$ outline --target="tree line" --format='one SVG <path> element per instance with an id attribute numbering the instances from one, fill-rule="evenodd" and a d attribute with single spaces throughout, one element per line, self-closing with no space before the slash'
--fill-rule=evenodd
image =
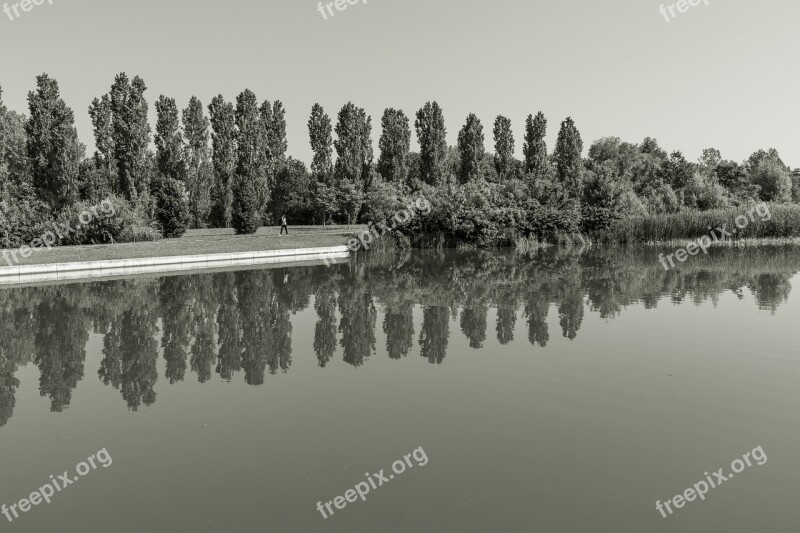
<path id="1" fill-rule="evenodd" d="M 413 127 L 420 151 L 411 151 L 412 122 L 402 110 L 390 108 L 383 111 L 377 161 L 373 152 L 372 117 L 350 101 L 337 112 L 335 125 L 321 104 L 312 106 L 307 126 L 313 156 L 310 166 L 287 155 L 286 111 L 281 101 L 260 101 L 250 89 L 243 90 L 232 103 L 219 94 L 206 106 L 194 95 L 182 110 L 174 99 L 162 95 L 154 102 L 157 118 L 154 131 L 148 121 L 147 85 L 139 76 L 117 75 L 108 92 L 92 101 L 89 109 L 96 149 L 90 158 L 78 137 L 72 110 L 61 97 L 57 81 L 46 74 L 36 77 L 36 89 L 28 93 L 28 116 L 5 109 L 0 88 L 0 246 L 18 246 L 37 236 L 41 225 L 67 211 L 111 196 L 125 204 L 123 229 L 108 237 L 110 241 L 141 240 L 180 236 L 188 227 L 234 228 L 238 234 L 253 234 L 259 226 L 272 224 L 285 212 L 294 224 L 356 223 L 379 219 L 414 195 L 425 194 L 435 208 L 426 226 L 418 229 L 477 244 L 502 243 L 520 236 L 546 237 L 548 233 L 604 231 L 619 220 L 652 214 L 721 208 L 761 201 L 787 203 L 800 201 L 800 173 L 785 164 L 775 149 L 759 150 L 742 163 L 723 159 L 718 149 L 708 148 L 698 162 L 689 162 L 680 151 L 667 152 L 651 137 L 637 144 L 610 137 L 594 141 L 584 158 L 584 144 L 576 123 L 569 117 L 561 122 L 555 147 L 549 152 L 546 140 L 548 123 L 542 111 L 525 118 L 522 159 L 515 158 L 515 138 L 510 117 L 497 116 L 493 125 L 494 151 L 487 151 L 483 123 L 472 113 L 458 133 L 457 146 L 448 146 L 444 112 L 437 102 L 428 102 L 415 113 Z"/>

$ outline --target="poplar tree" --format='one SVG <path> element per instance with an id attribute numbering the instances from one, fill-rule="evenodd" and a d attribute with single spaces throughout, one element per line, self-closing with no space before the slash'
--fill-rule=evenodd
<path id="1" fill-rule="evenodd" d="M 514 139 L 510 119 L 501 115 L 496 118 L 493 131 L 495 144 L 494 164 L 499 177 L 502 180 L 512 177 L 514 169 Z"/>
<path id="2" fill-rule="evenodd" d="M 6 154 L 10 151 L 9 140 L 9 134 L 7 131 L 7 109 L 2 100 L 2 87 L 0 87 L 0 201 L 6 200 L 10 189 L 10 180 L 8 164 L 6 160 Z"/>
<path id="3" fill-rule="evenodd" d="M 474 114 L 470 114 L 467 119 L 466 123 L 459 134 L 458 140 L 458 144 L 460 159 L 460 166 L 458 174 L 460 183 L 464 184 L 481 178 L 481 164 L 485 155 L 485 151 L 483 127 L 478 117 Z"/>
<path id="4" fill-rule="evenodd" d="M 409 171 L 408 158 L 410 150 L 411 131 L 408 117 L 400 110 L 390 108 L 385 110 L 382 119 L 382 133 L 379 141 L 380 155 L 377 165 L 377 171 L 387 181 L 403 184 L 407 181 Z"/>
<path id="5" fill-rule="evenodd" d="M 432 185 L 441 185 L 447 180 L 447 156 L 448 148 L 446 140 L 446 129 L 442 110 L 436 101 L 428 102 L 417 112 L 415 126 L 418 142 L 420 146 L 420 173 L 423 181 Z"/>
<path id="6" fill-rule="evenodd" d="M 333 181 L 333 165 L 332 158 L 333 146 L 331 121 L 321 105 L 315 103 L 312 107 L 311 113 L 308 123 L 308 128 L 311 148 L 313 153 L 311 168 L 313 179 L 314 202 L 316 210 L 320 213 L 323 226 L 325 225 L 327 218 L 337 210 L 337 196 Z"/>
<path id="7" fill-rule="evenodd" d="M 537 180 L 546 178 L 548 174 L 548 159 L 547 148 L 545 139 L 547 127 L 547 121 L 543 113 L 539 111 L 535 118 L 529 114 L 526 121 L 526 128 L 525 141 L 523 149 L 525 161 L 524 167 L 526 174 L 532 174 L 533 179 Z"/>
<path id="8" fill-rule="evenodd" d="M 113 139 L 114 151 L 117 167 L 118 190 L 127 199 L 134 202 L 144 202 L 149 194 L 149 147 L 151 130 L 148 120 L 148 104 L 144 96 L 147 87 L 142 79 L 136 75 L 131 82 L 125 73 L 117 75 L 110 91 L 110 97 L 113 116 Z"/>
<path id="9" fill-rule="evenodd" d="M 334 143 L 338 157 L 335 165 L 334 172 L 341 204 L 348 217 L 348 225 L 356 219 L 362 205 L 364 194 L 370 185 L 370 173 L 373 157 L 373 153 L 371 137 L 371 119 L 366 113 L 364 109 L 357 107 L 349 101 L 339 112 L 336 128 L 337 139 Z"/>
<path id="10" fill-rule="evenodd" d="M 236 115 L 236 123 L 238 131 L 237 158 L 236 172 L 232 190 L 233 197 L 232 206 L 232 225 L 237 234 L 252 234 L 256 232 L 262 220 L 262 209 L 268 199 L 265 137 L 265 131 L 260 114 L 256 95 L 248 89 L 237 96 Z"/>
<path id="11" fill-rule="evenodd" d="M 74 125 L 74 114 L 61 97 L 57 82 L 45 73 L 37 77 L 37 90 L 28 93 L 28 102 L 30 115 L 25 128 L 27 136 L 27 153 L 31 163 L 34 188 L 39 197 L 57 211 L 79 199 L 79 166 L 85 154 L 85 146 L 78 141 L 77 131 Z"/>
<path id="12" fill-rule="evenodd" d="M 265 158 L 267 173 L 267 186 L 270 192 L 274 191 L 280 178 L 281 172 L 286 163 L 286 154 L 287 146 L 285 112 L 282 102 L 276 100 L 272 105 L 267 101 L 263 102 L 259 110 L 263 127 Z"/>
<path id="13" fill-rule="evenodd" d="M 212 101 L 208 108 L 212 130 L 212 158 L 214 173 L 214 182 L 212 188 L 212 195 L 211 224 L 216 227 L 230 227 L 232 212 L 232 185 L 234 180 L 237 163 L 237 142 L 236 117 L 233 104 L 225 101 L 222 95 L 218 95 Z"/>
<path id="14" fill-rule="evenodd" d="M 213 174 L 209 159 L 208 143 L 209 137 L 208 129 L 210 121 L 205 116 L 202 102 L 198 98 L 193 96 L 190 100 L 188 107 L 182 111 L 182 122 L 186 141 L 185 148 L 186 185 L 189 195 L 189 203 L 191 216 L 195 227 L 200 228 L 205 226 L 211 207 L 211 190 L 213 179 Z"/>
<path id="15" fill-rule="evenodd" d="M 276 100 L 272 106 L 271 120 L 265 124 L 267 135 L 267 143 L 272 165 L 274 171 L 278 171 L 285 164 L 287 147 L 285 110 L 280 100 Z"/>
<path id="16" fill-rule="evenodd" d="M 583 166 L 582 159 L 583 141 L 572 119 L 569 117 L 562 122 L 558 137 L 554 155 L 556 166 L 556 178 L 566 189 L 571 197 L 575 199 L 581 199 L 582 171 Z"/>
<path id="17" fill-rule="evenodd" d="M 317 182 L 329 183 L 331 177 L 333 172 L 332 153 L 333 152 L 332 127 L 330 118 L 325 112 L 323 107 L 316 102 L 312 108 L 311 114 L 308 123 L 308 128 L 311 148 L 313 153 L 313 157 L 311 165 L 311 171 Z"/>
<path id="18" fill-rule="evenodd" d="M 92 123 L 96 150 L 94 154 L 95 167 L 101 174 L 111 190 L 116 190 L 117 184 L 117 167 L 114 152 L 113 121 L 113 114 L 110 96 L 106 94 L 99 99 L 95 98 L 89 108 L 89 113 Z"/>
<path id="19" fill-rule="evenodd" d="M 155 159 L 157 168 L 162 175 L 169 178 L 183 181 L 185 177 L 185 165 L 183 159 L 183 149 L 184 143 L 181 131 L 177 106 L 175 100 L 162 95 L 155 104 L 157 114 L 156 131 L 154 141 L 156 148 L 156 154 Z"/>
<path id="20" fill-rule="evenodd" d="M 335 166 L 335 175 L 338 182 L 345 181 L 360 185 L 362 191 L 369 185 L 367 176 L 372 162 L 373 154 L 371 136 L 371 119 L 366 113 L 364 109 L 356 107 L 352 102 L 348 102 L 339 112 L 336 128 L 337 139 L 334 143 L 338 157 Z"/>

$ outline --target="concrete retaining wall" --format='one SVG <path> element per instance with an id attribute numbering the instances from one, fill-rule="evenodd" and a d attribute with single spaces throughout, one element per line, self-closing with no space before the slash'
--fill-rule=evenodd
<path id="1" fill-rule="evenodd" d="M 347 258 L 350 253 L 347 246 L 341 246 L 277 250 L 161 257 L 143 258 L 17 266 L 9 267 L 0 267 L 0 285 L 11 285 L 44 281 L 76 280 L 139 274 L 196 270 L 235 266 Z"/>

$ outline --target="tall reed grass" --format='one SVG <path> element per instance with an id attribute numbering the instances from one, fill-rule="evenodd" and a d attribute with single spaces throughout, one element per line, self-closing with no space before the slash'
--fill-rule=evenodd
<path id="1" fill-rule="evenodd" d="M 738 207 L 705 211 L 687 211 L 674 214 L 661 214 L 623 220 L 619 221 L 614 227 L 595 237 L 602 242 L 629 243 L 654 243 L 697 238 L 710 233 L 710 229 L 726 227 L 727 231 L 736 230 L 735 235 L 726 239 L 736 241 L 750 239 L 781 239 L 800 238 L 800 205 L 774 204 L 767 204 L 770 217 L 762 217 L 763 209 L 759 212 L 754 212 L 755 207 Z M 736 219 L 742 216 L 747 217 L 747 225 L 743 228 L 737 227 Z"/>

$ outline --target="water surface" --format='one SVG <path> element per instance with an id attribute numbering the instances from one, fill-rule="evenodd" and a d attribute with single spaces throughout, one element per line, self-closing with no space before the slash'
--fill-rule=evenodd
<path id="1" fill-rule="evenodd" d="M 374 254 L 331 267 L 271 268 L 0 290 L 0 502 L 9 506 L 103 447 L 114 460 L 9 523 L 1 514 L 2 531 L 158 532 L 461 531 L 725 532 L 794 531 L 800 519 L 796 498 L 798 484 L 800 297 L 791 290 L 800 283 L 800 249 L 788 247 L 713 250 L 711 256 L 692 257 L 676 271 L 664 272 L 653 248 L 548 250 L 525 256 L 507 252 L 413 252 L 390 257 Z M 664 519 L 655 508 L 655 500 L 667 500 L 760 444 L 768 458 Z M 420 446 L 428 459 L 324 520 L 316 503 L 332 499 Z"/>

